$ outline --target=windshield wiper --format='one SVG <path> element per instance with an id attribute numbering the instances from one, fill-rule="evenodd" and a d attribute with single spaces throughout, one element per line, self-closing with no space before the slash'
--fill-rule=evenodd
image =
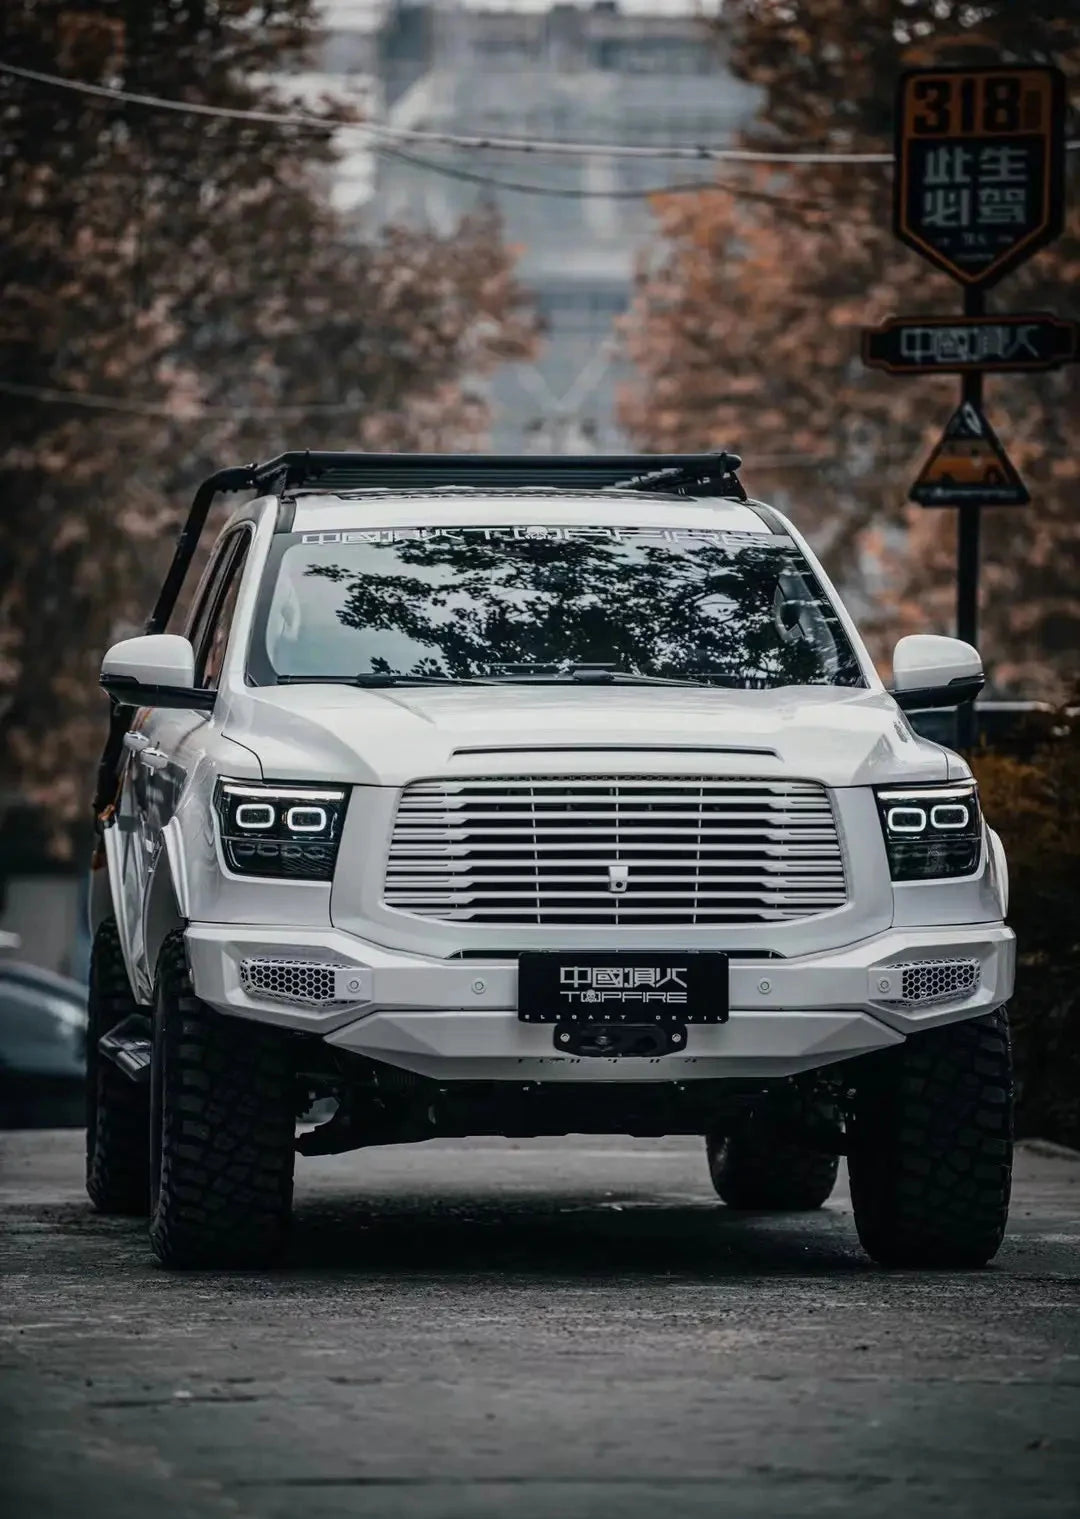
<path id="1" fill-rule="evenodd" d="M 527 684 L 649 684 L 670 687 L 706 687 L 718 676 L 707 679 L 687 679 L 653 676 L 618 670 L 608 665 L 579 664 L 563 667 L 509 667 L 513 673 L 503 673 L 486 676 L 455 677 L 435 674 L 429 675 L 399 674 L 384 672 L 360 673 L 354 676 L 336 675 L 315 676 L 286 674 L 278 676 L 277 684 L 341 684 L 363 688 L 383 688 L 397 686 Z"/>
<path id="2" fill-rule="evenodd" d="M 277 679 L 277 684 L 341 684 L 363 688 L 379 688 L 397 686 L 413 686 L 455 684 L 491 684 L 490 680 L 480 677 L 454 677 L 442 675 L 418 675 L 370 672 L 352 676 L 320 675 L 316 676 L 298 675 L 280 675 Z"/>
<path id="3" fill-rule="evenodd" d="M 489 680 L 501 683 L 552 684 L 578 683 L 583 684 L 650 684 L 666 686 L 699 686 L 706 683 L 698 680 L 686 680 L 673 677 L 662 677 L 645 675 L 619 670 L 607 665 L 580 664 L 572 666 L 531 672 L 524 668 L 514 673 L 488 677 Z"/>

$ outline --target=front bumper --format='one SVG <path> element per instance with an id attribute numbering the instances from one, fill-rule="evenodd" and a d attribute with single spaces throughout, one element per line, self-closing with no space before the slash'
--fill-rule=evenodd
<path id="1" fill-rule="evenodd" d="M 791 1075 L 896 1044 L 919 1029 L 981 1015 L 1005 1003 L 1012 993 L 1015 941 L 1005 924 L 892 929 L 837 950 L 782 959 L 732 960 L 730 968 L 730 1020 L 723 1025 L 689 1027 L 685 1051 L 654 1058 L 580 1058 L 555 1050 L 551 1025 L 520 1023 L 517 1018 L 517 965 L 512 958 L 446 960 L 389 950 L 342 931 L 193 923 L 186 934 L 195 994 L 222 1012 L 319 1036 L 332 1046 L 437 1079 L 548 1081 L 663 1081 Z M 306 1006 L 255 993 L 245 986 L 242 963 L 259 957 L 333 965 L 336 1001 L 324 1006 Z M 901 966 L 915 961 L 977 961 L 977 982 L 970 994 L 922 1006 L 903 1001 Z"/>

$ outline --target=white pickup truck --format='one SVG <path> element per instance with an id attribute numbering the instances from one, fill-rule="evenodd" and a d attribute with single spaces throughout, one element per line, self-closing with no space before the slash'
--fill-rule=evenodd
<path id="1" fill-rule="evenodd" d="M 809 1209 L 824 1203 L 846 1154 L 858 1234 L 882 1264 L 983 1264 L 998 1248 L 1007 1218 L 1013 1089 L 1006 1013 L 1014 962 L 1005 859 L 962 757 L 915 735 L 903 711 L 973 700 L 983 678 L 971 646 L 931 634 L 901 639 L 887 691 L 819 562 L 789 521 L 743 492 L 736 455 L 547 458 L 299 453 L 213 476 L 199 491 L 146 635 L 113 646 L 101 669 L 114 712 L 98 785 L 89 1053 L 88 1193 L 102 1211 L 149 1212 L 153 1251 L 171 1267 L 267 1261 L 288 1234 L 295 1156 L 463 1134 L 702 1134 L 716 1192 L 734 1209 Z M 168 626 L 211 501 L 220 489 L 248 494 L 215 545 L 183 632 Z"/>

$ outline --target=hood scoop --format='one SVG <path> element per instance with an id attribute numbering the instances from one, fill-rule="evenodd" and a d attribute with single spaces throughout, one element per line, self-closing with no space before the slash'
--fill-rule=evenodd
<path id="1" fill-rule="evenodd" d="M 548 744 L 528 743 L 460 747 L 452 751 L 453 757 L 468 757 L 514 753 L 542 754 L 547 753 L 574 754 L 641 753 L 751 755 L 778 758 L 777 751 L 771 747 L 738 745 L 680 745 L 676 744 L 616 743 L 592 744 L 582 743 Z"/>

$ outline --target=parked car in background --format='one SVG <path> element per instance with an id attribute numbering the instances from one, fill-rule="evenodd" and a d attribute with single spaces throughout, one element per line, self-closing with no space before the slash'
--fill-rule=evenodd
<path id="1" fill-rule="evenodd" d="M 85 1075 L 86 987 L 79 982 L 22 962 L 0 960 L 0 1128 L 81 1127 L 85 1120 Z"/>

